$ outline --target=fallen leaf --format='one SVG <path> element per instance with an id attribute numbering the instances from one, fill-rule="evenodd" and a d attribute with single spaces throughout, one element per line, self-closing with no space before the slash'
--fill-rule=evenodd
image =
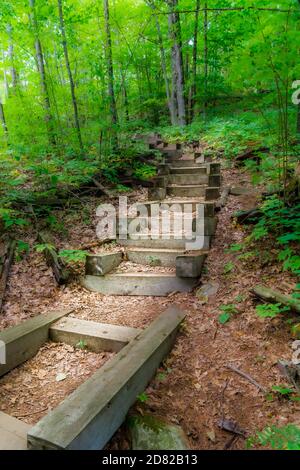
<path id="1" fill-rule="evenodd" d="M 58 373 L 56 377 L 56 382 L 59 382 L 65 380 L 67 377 L 67 375 L 63 373 Z"/>

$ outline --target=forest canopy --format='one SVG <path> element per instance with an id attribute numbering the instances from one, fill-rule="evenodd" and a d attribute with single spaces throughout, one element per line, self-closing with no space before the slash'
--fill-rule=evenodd
<path id="1" fill-rule="evenodd" d="M 104 177 L 117 184 L 119 172 L 129 165 L 134 167 L 136 176 L 152 174 L 150 168 L 141 169 L 134 159 L 143 149 L 132 145 L 129 136 L 138 131 L 163 128 L 170 137 L 178 135 L 191 140 L 206 130 L 205 139 L 216 147 L 221 147 L 227 156 L 247 148 L 251 142 L 261 146 L 275 147 L 279 154 L 279 172 L 288 173 L 287 148 L 300 130 L 299 108 L 291 100 L 298 97 L 297 82 L 300 78 L 299 49 L 299 25 L 300 5 L 298 0 L 262 1 L 258 4 L 250 0 L 166 0 L 48 0 L 1 0 L 0 53 L 1 80 L 0 129 L 2 197 L 2 211 L 8 209 L 18 187 L 41 191 L 55 191 L 59 185 L 78 186 L 101 168 Z"/>

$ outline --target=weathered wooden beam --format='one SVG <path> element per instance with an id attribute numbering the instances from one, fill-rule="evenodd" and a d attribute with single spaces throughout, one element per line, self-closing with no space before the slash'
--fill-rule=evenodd
<path id="1" fill-rule="evenodd" d="M 55 248 L 52 244 L 52 240 L 49 234 L 43 232 L 39 232 L 38 239 L 41 244 L 47 245 L 47 248 L 43 252 L 48 265 L 52 269 L 54 276 L 56 280 L 59 285 L 66 284 L 70 277 L 70 272 L 67 268 L 63 260 L 59 258 L 58 254 Z"/>
<path id="2" fill-rule="evenodd" d="M 259 285 L 250 290 L 255 296 L 267 302 L 275 303 L 279 303 L 286 306 L 290 307 L 290 309 L 300 314 L 300 301 L 289 296 L 282 294 L 279 292 L 266 287 Z"/>
<path id="3" fill-rule="evenodd" d="M 49 334 L 49 328 L 51 324 L 60 318 L 72 312 L 72 310 L 67 310 L 55 311 L 48 314 L 44 314 L 25 321 L 17 326 L 11 327 L 0 332 L 0 340 L 5 344 L 6 356 L 6 364 L 0 364 L 0 377 L 34 356 L 42 345 L 48 340 Z"/>
<path id="4" fill-rule="evenodd" d="M 27 450 L 27 434 L 31 426 L 19 420 L 0 411 L 0 451 L 5 450 Z"/>
<path id="5" fill-rule="evenodd" d="M 85 271 L 86 275 L 103 276 L 107 274 L 117 267 L 122 262 L 123 256 L 123 252 L 119 252 L 106 254 L 96 255 L 91 255 L 87 256 L 86 261 Z"/>
<path id="6" fill-rule="evenodd" d="M 56 408 L 35 425 L 28 433 L 28 448 L 34 449 L 101 450 L 123 422 L 129 409 L 134 403 L 138 395 L 143 392 L 162 361 L 169 352 L 173 345 L 180 325 L 186 314 L 173 305 L 161 315 L 146 329 L 119 352 L 114 358 L 109 361 Z"/>
<path id="7" fill-rule="evenodd" d="M 9 240 L 5 245 L 4 252 L 0 259 L 0 314 L 2 309 L 4 298 L 5 293 L 10 272 L 14 257 L 16 246 L 16 240 Z"/>
<path id="8" fill-rule="evenodd" d="M 50 327 L 49 336 L 52 341 L 65 343 L 75 347 L 80 341 L 89 350 L 98 353 L 102 351 L 114 352 L 118 352 L 140 333 L 141 333 L 141 329 L 132 328 L 114 325 L 98 323 L 93 321 L 88 321 L 75 318 L 66 317 L 57 322 Z"/>

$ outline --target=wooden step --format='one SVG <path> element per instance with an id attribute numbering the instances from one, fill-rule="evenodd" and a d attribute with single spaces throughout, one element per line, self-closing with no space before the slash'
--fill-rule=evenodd
<path id="1" fill-rule="evenodd" d="M 158 273 L 147 273 L 134 272 L 130 273 L 124 273 L 108 275 L 102 277 L 94 276 L 86 276 L 82 278 L 82 284 L 86 289 L 106 295 L 125 296 L 156 296 L 163 297 L 168 295 L 173 292 L 191 292 L 197 284 L 199 280 L 178 278 L 175 274 Z"/>
<path id="2" fill-rule="evenodd" d="M 174 267 L 176 263 L 176 259 L 179 255 L 183 255 L 185 252 L 185 250 L 180 250 L 172 249 L 174 250 L 160 249 L 155 249 L 139 248 L 135 247 L 126 250 L 126 256 L 128 260 L 136 264 L 154 266 L 170 267 Z"/>
<path id="3" fill-rule="evenodd" d="M 191 240 L 179 239 L 181 240 L 171 239 L 165 239 L 161 238 L 157 239 L 143 239 L 135 240 L 129 239 L 125 240 L 119 239 L 117 241 L 119 245 L 127 247 L 154 249 L 155 250 L 159 249 L 174 250 L 208 250 L 211 245 L 212 236 L 205 236 L 203 240 L 202 239 L 196 244 L 196 239 Z M 198 244 L 201 243 L 201 246 Z"/>
<path id="4" fill-rule="evenodd" d="M 148 327 L 79 387 L 56 408 L 35 425 L 28 434 L 28 448 L 36 450 L 101 450 L 116 432 L 125 419 L 129 409 L 135 403 L 137 396 L 143 392 L 172 347 L 181 323 L 185 317 L 185 313 L 173 306 L 163 313 Z"/>
<path id="5" fill-rule="evenodd" d="M 68 344 L 75 347 L 80 341 L 84 342 L 85 346 L 88 350 L 96 353 L 100 353 L 104 351 L 113 352 L 118 352 L 140 333 L 142 330 L 134 328 L 130 328 L 122 326 L 106 324 L 76 318 L 66 317 L 52 325 L 49 332 L 50 339 L 55 342 Z"/>
<path id="6" fill-rule="evenodd" d="M 134 205 L 138 211 L 142 210 L 146 208 L 150 217 L 152 207 L 156 214 L 157 206 L 159 206 L 159 211 L 161 212 L 165 211 L 176 212 L 182 212 L 189 207 L 192 209 L 192 213 L 197 213 L 203 211 L 204 217 L 213 217 L 215 213 L 215 203 L 208 201 L 204 201 L 204 198 L 171 198 L 160 201 L 146 201 L 143 203 L 138 203 Z M 156 206 L 154 209 L 153 206 Z"/>
<path id="7" fill-rule="evenodd" d="M 182 150 L 171 150 L 167 148 L 159 148 L 160 152 L 165 156 L 167 160 L 172 159 L 176 159 L 174 160 L 182 158 L 183 152 Z"/>
<path id="8" fill-rule="evenodd" d="M 171 165 L 170 164 L 169 169 L 171 175 L 208 175 L 208 167 L 206 166 L 195 166 L 197 165 L 191 166 L 178 166 L 178 167 Z"/>
<path id="9" fill-rule="evenodd" d="M 169 184 L 172 185 L 177 185 L 181 186 L 188 185 L 208 185 L 209 183 L 209 176 L 205 174 L 173 174 L 168 177 Z"/>
<path id="10" fill-rule="evenodd" d="M 136 264 L 141 265 L 157 266 L 168 267 L 176 267 L 176 259 L 180 256 L 184 256 L 187 252 L 184 250 L 151 249 L 141 248 L 136 248 L 130 248 L 126 250 L 126 255 L 128 260 Z M 191 253 L 196 255 L 200 255 L 207 254 L 207 251 L 196 251 Z"/>
<path id="11" fill-rule="evenodd" d="M 40 348 L 48 339 L 49 329 L 52 323 L 72 312 L 72 309 L 67 310 L 55 311 L 47 314 L 43 314 L 27 320 L 15 326 L 3 330 L 0 334 L 0 339 L 6 346 L 6 364 L 0 364 L 0 377 L 20 365 L 34 356 Z"/>
<path id="12" fill-rule="evenodd" d="M 9 451 L 27 450 L 27 434 L 30 430 L 31 426 L 19 420 L 0 411 L 0 451 Z"/>
<path id="13" fill-rule="evenodd" d="M 207 185 L 191 185 L 187 186 L 185 185 L 177 185 L 173 184 L 175 185 L 168 185 L 167 188 L 167 195 L 177 197 L 200 197 L 205 198 L 206 194 Z"/>

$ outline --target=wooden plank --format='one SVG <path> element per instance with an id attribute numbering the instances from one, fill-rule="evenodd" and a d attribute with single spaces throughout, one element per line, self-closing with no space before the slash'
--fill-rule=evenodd
<path id="1" fill-rule="evenodd" d="M 72 310 L 63 310 L 59 311 L 55 311 L 48 314 L 40 315 L 34 318 L 28 320 L 16 326 L 3 330 L 0 334 L 0 340 L 5 344 L 6 350 L 6 364 L 0 364 L 0 377 L 34 356 L 42 345 L 48 340 L 49 332 L 49 328 L 51 324 L 60 318 L 72 312 Z"/>
<path id="2" fill-rule="evenodd" d="M 55 278 L 58 284 L 61 285 L 65 284 L 69 281 L 70 277 L 70 273 L 66 266 L 65 262 L 59 257 L 57 251 L 54 246 L 51 236 L 48 234 L 43 232 L 39 232 L 38 238 L 41 244 L 47 245 L 47 248 L 43 251 L 46 261 L 48 265 L 52 270 Z"/>
<path id="3" fill-rule="evenodd" d="M 14 257 L 16 246 L 16 240 L 11 240 L 6 243 L 3 255 L 0 258 L 0 313 L 2 309 L 6 288 L 9 276 Z"/>
<path id="4" fill-rule="evenodd" d="M 120 252 L 87 256 L 86 260 L 85 273 L 88 275 L 103 276 L 111 271 L 115 268 L 119 266 L 122 261 L 123 257 L 123 253 L 121 250 Z"/>
<path id="5" fill-rule="evenodd" d="M 5 450 L 27 450 L 27 434 L 29 431 L 31 426 L 23 422 L 0 411 L 0 451 Z"/>
<path id="6" fill-rule="evenodd" d="M 102 277 L 96 276 L 86 276 L 81 280 L 82 286 L 91 291 L 101 293 L 105 295 L 127 296 L 154 296 L 163 297 L 168 295 L 173 292 L 191 292 L 196 286 L 199 280 L 188 278 L 186 279 L 177 277 L 176 274 L 162 273 L 143 273 L 137 272 L 135 273 L 124 273 L 107 275 Z"/>
<path id="7" fill-rule="evenodd" d="M 96 322 L 67 317 L 60 320 L 51 326 L 49 332 L 51 341 L 66 343 L 74 346 L 81 341 L 83 341 L 86 348 L 94 352 L 98 353 L 102 351 L 114 352 L 118 352 L 140 333 L 143 331 L 140 329 L 132 328 L 114 325 L 98 323 Z"/>
<path id="8" fill-rule="evenodd" d="M 169 352 L 175 340 L 178 329 L 186 314 L 175 306 L 171 306 L 166 312 L 161 315 L 145 330 L 120 351 L 114 358 L 109 361 L 56 408 L 33 427 L 28 434 L 28 446 L 32 449 L 58 449 L 81 450 L 93 450 L 102 449 L 117 430 L 124 420 L 129 409 L 133 404 L 140 393 L 144 391 L 162 361 Z"/>

